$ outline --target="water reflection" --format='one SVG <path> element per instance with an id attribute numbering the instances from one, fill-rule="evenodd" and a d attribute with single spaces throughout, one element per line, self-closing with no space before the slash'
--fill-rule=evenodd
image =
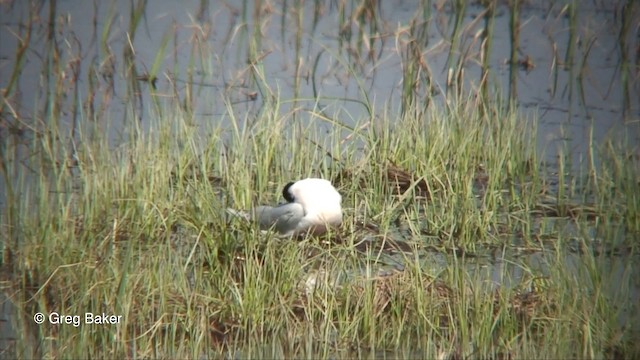
<path id="1" fill-rule="evenodd" d="M 541 123 L 541 149 L 554 142 L 580 154 L 592 140 L 597 142 L 613 128 L 628 132 L 631 143 L 638 143 L 638 66 L 633 61 L 638 44 L 638 7 L 624 1 L 565 3 L 539 0 L 520 5 L 518 9 L 493 4 L 486 8 L 475 2 L 460 8 L 449 2 L 385 1 L 364 9 L 360 3 L 331 1 L 292 5 L 285 2 L 231 4 L 217 1 L 139 2 L 5 1 L 0 18 L 3 43 L 0 52 L 7 101 L 1 110 L 10 126 L 21 127 L 15 116 L 36 122 L 46 119 L 47 101 L 56 86 L 69 89 L 57 102 L 65 128 L 74 127 L 78 121 L 115 122 L 111 136 L 117 139 L 122 123 L 139 120 L 144 123 L 153 121 L 150 106 L 161 112 L 169 103 L 182 108 L 204 127 L 225 113 L 229 103 L 237 114 L 258 112 L 274 95 L 282 99 L 281 116 L 305 120 L 313 117 L 316 100 L 322 113 L 343 121 L 355 121 L 370 116 L 368 105 L 398 109 L 411 102 L 437 105 L 465 90 L 488 91 L 493 98 L 499 90 L 505 100 L 510 93 L 524 112 L 534 112 Z M 64 74 L 52 79 L 54 69 Z M 546 151 L 552 160 L 556 150 Z"/>

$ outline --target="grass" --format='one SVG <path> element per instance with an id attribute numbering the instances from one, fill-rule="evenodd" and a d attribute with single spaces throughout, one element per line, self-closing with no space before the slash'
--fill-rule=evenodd
<path id="1" fill-rule="evenodd" d="M 482 96 L 467 93 L 463 85 L 464 69 L 479 38 L 484 52 L 490 51 L 495 4 L 483 2 L 484 34 L 465 40 L 472 26 L 464 24 L 465 2 L 454 1 L 452 13 L 435 9 L 439 16 L 450 15 L 447 69 L 456 80 L 441 103 L 424 48 L 430 40 L 431 1 L 424 2 L 413 21 L 396 32 L 385 30 L 384 15 L 373 1 L 337 3 L 341 24 L 336 30 L 337 51 L 323 45 L 310 74 L 315 87 L 321 54 L 330 55 L 338 68 L 355 78 L 361 99 L 347 99 L 366 108 L 366 118 L 343 122 L 322 103 L 335 99 L 314 90 L 315 99 L 285 99 L 264 68 L 268 5 L 249 14 L 245 2 L 228 36 L 238 37 L 237 59 L 246 50 L 246 64 L 229 82 L 228 87 L 256 93 L 264 101 L 257 111 L 240 112 L 233 104 L 233 91 L 225 93 L 226 108 L 216 108 L 208 126 L 194 121 L 194 102 L 207 96 L 189 71 L 184 100 L 175 82 L 170 98 L 154 86 L 165 58 L 182 50 L 174 32 L 165 32 L 149 72 L 139 75 L 133 40 L 123 51 L 121 64 L 108 43 L 117 19 L 112 7 L 98 41 L 103 59 L 90 65 L 88 94 L 79 93 L 80 73 L 55 40 L 43 58 L 47 98 L 32 124 L 11 108 L 34 27 L 22 27 L 15 62 L 0 110 L 7 119 L 2 128 L 11 130 L 0 145 L 0 168 L 5 189 L 1 221 L 3 290 L 17 307 L 15 358 L 151 357 L 155 358 L 240 357 L 566 358 L 639 357 L 637 255 L 640 230 L 640 194 L 637 152 L 624 140 L 612 138 L 598 145 L 592 142 L 583 164 L 572 164 L 575 158 L 564 147 L 551 164 L 552 154 L 537 154 L 537 119 L 523 119 L 515 106 L 488 94 L 491 66 L 482 61 Z M 278 202 L 283 184 L 309 175 L 331 179 L 343 196 L 344 227 L 322 238 L 280 239 L 238 219 L 229 218 L 224 210 Z M 403 71 L 402 105 L 398 111 L 370 101 L 364 75 L 381 58 L 383 45 L 395 37 Z M 124 118 L 137 119 L 144 113 L 151 123 L 130 122 L 124 133 L 125 143 L 113 145 L 107 110 L 120 71 L 128 75 Z M 281 29 L 293 24 L 295 95 L 301 88 L 305 36 L 303 7 L 281 3 Z M 35 325 L 33 317 L 36 312 L 83 317 L 86 312 L 122 316 L 121 323 L 109 325 Z M 194 35 L 189 61 L 212 73 L 206 35 Z M 128 23 L 131 40 L 145 16 L 145 2 L 132 3 Z M 65 86 L 71 86 L 72 127 L 65 128 Z M 512 6 L 510 30 L 518 34 L 520 10 Z M 313 28 L 324 8 L 315 3 Z M 152 94 L 152 103 L 142 103 L 144 88 Z M 573 3 L 570 7 L 572 29 L 577 20 Z M 87 99 L 81 112 L 78 101 Z M 173 50 L 167 47 L 174 34 Z M 151 86 L 139 86 L 144 78 Z"/>
<path id="2" fill-rule="evenodd" d="M 314 131 L 313 120 L 307 127 L 288 125 L 287 118 L 265 110 L 256 122 L 241 121 L 229 110 L 231 129 L 214 128 L 204 132 L 187 124 L 177 112 L 159 120 L 154 128 L 112 151 L 103 137 L 77 143 L 73 165 L 62 136 L 44 136 L 33 139 L 34 155 L 28 168 L 19 163 L 17 154 L 4 151 L 5 177 L 15 186 L 10 203 L 19 215 L 3 218 L 5 276 L 14 301 L 21 306 L 19 357 L 165 357 L 230 356 L 249 357 L 338 356 L 499 357 L 595 357 L 638 354 L 633 321 L 621 327 L 619 315 L 630 309 L 631 277 L 609 278 L 605 267 L 613 258 L 590 250 L 597 236 L 605 252 L 623 248 L 634 254 L 639 230 L 637 174 L 621 151 L 608 146 L 596 153 L 601 167 L 592 167 L 586 179 L 571 178 L 561 199 L 559 189 L 544 184 L 552 178 L 535 154 L 535 128 L 523 127 L 520 119 L 496 106 L 467 99 L 449 104 L 447 113 L 436 110 L 392 120 L 391 113 L 378 113 L 376 122 L 352 130 L 336 125 L 329 135 Z M 343 195 L 346 214 L 344 229 L 323 239 L 280 240 L 256 230 L 252 225 L 225 218 L 223 209 L 278 201 L 279 188 L 289 179 L 307 176 L 332 177 Z M 532 268 L 527 257 L 502 257 L 502 261 L 526 270 L 528 277 L 503 269 L 496 284 L 479 259 L 489 249 L 508 251 L 515 249 L 514 238 L 521 242 L 520 248 L 539 253 L 545 264 Z M 31 317 L 35 312 L 55 312 L 62 314 L 106 313 L 124 316 L 121 325 L 35 326 Z M 574 237 L 582 244 L 579 257 L 566 245 Z M 447 263 L 437 266 L 428 260 L 434 254 L 444 254 Z M 627 281 L 620 289 L 608 289 L 610 281 Z M 635 259 L 624 264 L 624 274 L 633 272 Z M 531 280 L 545 278 L 544 286 L 532 286 Z M 567 256 L 577 259 L 576 269 L 570 268 Z M 390 259 L 403 264 L 388 271 Z M 577 230 L 559 230 L 571 223 Z M 625 235 L 618 234 L 614 225 L 624 228 Z M 403 234 L 394 228 L 400 222 Z"/>

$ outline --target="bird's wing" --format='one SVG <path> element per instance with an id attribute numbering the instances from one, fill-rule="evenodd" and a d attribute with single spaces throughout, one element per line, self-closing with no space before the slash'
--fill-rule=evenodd
<path id="1" fill-rule="evenodd" d="M 254 209 L 254 218 L 259 224 L 261 228 L 270 228 L 274 227 L 279 232 L 283 234 L 289 233 L 290 231 L 294 230 L 305 214 L 302 205 L 295 203 L 288 203 L 276 207 L 266 206 L 260 206 Z"/>

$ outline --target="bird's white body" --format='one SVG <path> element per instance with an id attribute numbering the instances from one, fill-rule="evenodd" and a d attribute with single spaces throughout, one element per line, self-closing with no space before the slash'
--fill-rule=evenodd
<path id="1" fill-rule="evenodd" d="M 250 217 L 264 229 L 271 228 L 286 236 L 293 236 L 311 233 L 318 235 L 326 232 L 328 228 L 339 226 L 342 222 L 341 196 L 328 180 L 313 178 L 308 178 L 287 184 L 282 193 L 288 202 L 278 206 L 259 206 L 254 209 Z"/>

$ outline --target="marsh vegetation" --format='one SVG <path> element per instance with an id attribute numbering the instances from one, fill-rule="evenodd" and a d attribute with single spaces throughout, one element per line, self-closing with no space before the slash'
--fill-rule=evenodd
<path id="1" fill-rule="evenodd" d="M 549 92 L 569 97 L 569 121 L 581 112 L 587 135 L 574 147 L 571 130 L 549 147 L 539 111 L 524 111 L 518 93 L 519 74 L 532 69 L 533 60 L 519 55 L 524 6 L 521 2 L 420 1 L 401 25 L 391 28 L 380 3 L 364 0 L 303 3 L 283 1 L 245 3 L 237 8 L 201 2 L 187 48 L 178 39 L 179 30 L 164 30 L 154 55 L 143 59 L 135 44 L 148 21 L 145 1 L 127 2 L 127 13 L 117 1 L 95 15 L 92 35 L 95 57 L 89 57 L 57 1 L 29 3 L 14 33 L 14 57 L 2 71 L 1 133 L 2 217 L 1 227 L 3 291 L 16 308 L 12 320 L 15 332 L 4 355 L 26 358 L 131 358 L 268 357 L 570 358 L 639 357 L 639 319 L 640 157 L 638 138 L 638 69 L 637 38 L 639 5 L 630 0 L 611 7 L 620 34 L 615 112 L 589 105 L 589 55 L 597 49 L 597 34 L 581 32 L 578 2 L 548 6 L 548 18 L 567 21 L 566 53 L 553 52 Z M 329 178 L 343 196 L 344 226 L 323 236 L 295 241 L 260 231 L 255 225 L 225 216 L 225 208 L 247 209 L 258 204 L 278 202 L 284 183 L 309 176 Z M 510 28 L 506 87 L 489 57 L 496 21 L 508 15 Z M 388 99 L 371 96 L 377 66 L 385 66 L 386 53 L 395 52 L 400 72 Z M 85 312 L 121 316 L 117 324 L 34 324 L 35 313 L 85 316 Z M 207 15 L 229 12 L 229 32 L 216 34 L 231 45 L 223 51 L 210 48 Z M 275 83 L 264 63 L 275 48 L 283 51 L 290 79 Z M 318 44 L 317 26 L 336 14 L 340 25 L 323 34 L 336 42 L 315 53 L 305 43 Z M 602 111 L 628 131 L 596 134 Z M 429 61 L 435 51 L 444 55 L 447 80 L 438 82 Z M 471 79 L 465 72 L 472 62 L 480 75 Z M 320 85 L 336 80 L 341 94 Z M 447 35 L 434 44 L 433 27 Z M 281 37 L 265 36 L 275 24 Z M 116 53 L 114 38 L 127 39 Z"/>

